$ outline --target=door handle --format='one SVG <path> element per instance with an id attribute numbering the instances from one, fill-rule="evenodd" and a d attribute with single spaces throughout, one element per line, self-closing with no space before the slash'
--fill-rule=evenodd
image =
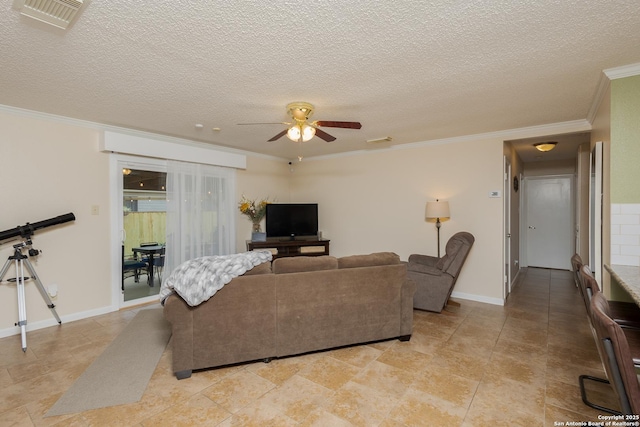
<path id="1" fill-rule="evenodd" d="M 537 228 L 534 226 L 530 226 L 527 228 L 534 230 Z"/>

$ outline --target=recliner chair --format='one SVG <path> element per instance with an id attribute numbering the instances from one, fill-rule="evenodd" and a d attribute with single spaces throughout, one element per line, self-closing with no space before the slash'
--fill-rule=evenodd
<path id="1" fill-rule="evenodd" d="M 416 282 L 416 291 L 414 295 L 414 308 L 436 312 L 441 312 L 447 304 L 462 267 L 475 240 L 474 236 L 467 232 L 458 232 L 451 237 L 446 244 L 445 255 L 440 258 L 425 255 L 415 254 L 410 255 L 407 266 L 407 276 Z"/>

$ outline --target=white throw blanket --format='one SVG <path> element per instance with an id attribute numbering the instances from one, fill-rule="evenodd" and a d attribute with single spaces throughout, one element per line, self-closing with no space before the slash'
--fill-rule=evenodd
<path id="1" fill-rule="evenodd" d="M 162 283 L 159 296 L 162 303 L 174 291 L 178 294 L 191 306 L 195 306 L 209 299 L 226 284 L 234 278 L 243 274 L 247 271 L 260 264 L 272 260 L 272 254 L 268 251 L 251 251 L 243 253 L 228 255 L 199 257 L 185 262 L 176 267 Z"/>

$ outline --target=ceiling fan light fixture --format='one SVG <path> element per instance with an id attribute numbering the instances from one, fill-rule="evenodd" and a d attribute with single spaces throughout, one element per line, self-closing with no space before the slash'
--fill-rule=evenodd
<path id="1" fill-rule="evenodd" d="M 538 150 L 542 152 L 547 152 L 553 150 L 557 144 L 557 142 L 541 142 L 543 143 L 538 143 L 534 144 L 534 147 Z"/>
<path id="2" fill-rule="evenodd" d="M 288 104 L 286 108 L 290 116 L 296 120 L 303 122 L 309 119 L 312 115 L 314 111 L 314 107 L 312 104 L 305 102 L 293 102 Z"/>
<path id="3" fill-rule="evenodd" d="M 305 142 L 311 139 L 315 136 L 316 130 L 314 127 L 308 125 L 304 125 L 302 128 L 302 138 L 303 142 Z"/>
<path id="4" fill-rule="evenodd" d="M 290 128 L 287 132 L 287 137 L 291 140 L 295 142 L 299 142 L 302 136 L 302 142 L 307 142 L 315 136 L 316 131 L 314 127 L 307 125 L 302 125 L 296 124 Z"/>
<path id="5" fill-rule="evenodd" d="M 267 123 L 238 123 L 241 124 L 282 124 L 290 126 L 281 131 L 266 141 L 271 142 L 276 141 L 286 135 L 291 141 L 300 143 L 309 141 L 316 136 L 326 142 L 332 142 L 337 138 L 322 130 L 322 127 L 329 127 L 347 129 L 361 129 L 362 126 L 360 122 L 341 121 L 317 121 L 309 122 L 308 120 L 313 113 L 313 105 L 303 102 L 295 102 L 287 105 L 287 111 L 293 120 L 292 122 Z"/>
<path id="6" fill-rule="evenodd" d="M 300 138 L 300 134 L 301 134 L 299 126 L 295 125 L 290 128 L 287 132 L 287 137 L 291 140 L 295 142 L 298 142 Z"/>

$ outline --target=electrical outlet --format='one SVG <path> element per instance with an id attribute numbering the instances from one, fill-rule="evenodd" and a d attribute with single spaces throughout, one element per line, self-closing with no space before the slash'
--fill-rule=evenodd
<path id="1" fill-rule="evenodd" d="M 51 284 L 47 286 L 47 292 L 52 300 L 58 299 L 57 298 L 58 292 L 58 285 L 56 284 Z"/>

